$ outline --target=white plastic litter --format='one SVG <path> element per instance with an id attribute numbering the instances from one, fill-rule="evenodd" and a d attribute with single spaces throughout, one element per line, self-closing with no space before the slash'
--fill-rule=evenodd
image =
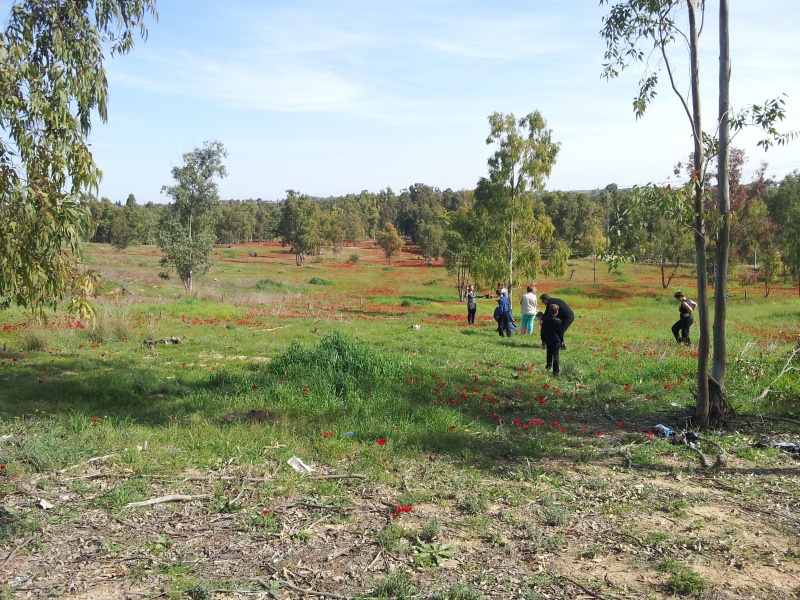
<path id="1" fill-rule="evenodd" d="M 315 471 L 315 469 L 305 464 L 300 458 L 294 456 L 288 460 L 288 464 L 298 472 L 303 473 L 310 473 Z"/>

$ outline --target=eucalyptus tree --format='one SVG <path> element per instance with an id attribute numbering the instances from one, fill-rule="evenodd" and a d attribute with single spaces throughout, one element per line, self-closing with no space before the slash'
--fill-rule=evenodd
<path id="1" fill-rule="evenodd" d="M 224 145 L 218 141 L 205 141 L 203 146 L 183 155 L 183 164 L 172 168 L 172 175 L 176 183 L 161 190 L 175 201 L 167 207 L 159 225 L 158 244 L 165 255 L 161 262 L 163 266 L 174 268 L 187 292 L 192 290 L 194 277 L 204 275 L 212 266 L 210 255 L 216 237 L 214 227 L 220 202 L 216 178 L 224 178 L 227 173 L 222 161 L 227 155 Z"/>
<path id="2" fill-rule="evenodd" d="M 541 268 L 541 246 L 553 236 L 553 226 L 535 194 L 542 191 L 558 155 L 560 143 L 554 142 L 545 120 L 538 110 L 518 119 L 512 114 L 494 113 L 489 116 L 490 133 L 485 143 L 497 145 L 495 153 L 488 159 L 489 177 L 480 180 L 475 193 L 474 214 L 483 226 L 483 242 L 477 247 L 471 271 L 484 282 L 508 280 L 509 294 L 515 282 L 515 260 L 519 272 L 526 277 L 535 278 Z"/>
<path id="3" fill-rule="evenodd" d="M 730 248 L 729 148 L 731 133 L 750 125 L 762 128 L 768 137 L 758 143 L 766 149 L 773 143 L 784 144 L 795 134 L 779 134 L 773 125 L 784 118 L 782 98 L 733 113 L 729 104 L 730 56 L 728 29 L 728 0 L 720 0 L 718 25 L 720 45 L 718 77 L 719 109 L 715 135 L 704 132 L 701 109 L 699 44 L 706 5 L 705 0 L 625 0 L 613 4 L 608 15 L 604 17 L 601 35 L 606 42 L 604 77 L 613 78 L 633 64 L 647 63 L 632 105 L 636 118 L 642 117 L 655 96 L 661 72 L 666 72 L 672 90 L 681 104 L 689 122 L 693 143 L 690 194 L 697 269 L 697 299 L 699 307 L 698 384 L 695 423 L 703 428 L 709 424 L 709 363 L 711 342 L 708 297 L 707 244 L 712 240 L 716 242 L 716 275 L 713 382 L 720 391 L 724 386 L 726 360 L 727 270 Z M 705 209 L 707 157 L 717 156 L 719 186 L 717 214 L 713 220 Z M 683 63 L 672 52 L 677 44 L 688 57 L 688 92 L 678 88 L 678 65 Z M 681 203 L 686 196 L 680 189 L 674 199 Z M 611 0 L 601 0 L 601 4 L 611 4 Z"/>
<path id="4" fill-rule="evenodd" d="M 91 312 L 89 300 L 94 290 L 94 275 L 82 267 L 81 240 L 91 234 L 90 211 L 80 202 L 81 195 L 96 193 L 101 173 L 94 161 L 87 140 L 94 115 L 107 121 L 107 85 L 104 50 L 109 49 L 112 55 L 126 54 L 132 49 L 136 32 L 147 37 L 145 22 L 149 14 L 156 18 L 155 0 L 86 0 L 79 2 L 64 0 L 22 0 L 12 4 L 5 31 L 0 34 L 0 191 L 0 248 L 0 307 L 19 305 L 40 316 L 44 308 L 68 299 L 70 308 L 84 314 Z"/>

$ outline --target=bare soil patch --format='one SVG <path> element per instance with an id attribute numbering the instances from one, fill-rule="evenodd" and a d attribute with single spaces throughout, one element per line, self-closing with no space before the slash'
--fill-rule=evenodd
<path id="1" fill-rule="evenodd" d="M 433 456 L 387 476 L 387 482 L 356 479 L 311 479 L 268 457 L 265 461 L 248 476 L 223 471 L 169 478 L 143 477 L 149 496 L 209 494 L 207 498 L 128 509 L 109 505 L 109 496 L 138 475 L 115 470 L 112 461 L 101 461 L 19 485 L 3 502 L 2 519 L 7 526 L 15 514 L 36 508 L 42 498 L 54 505 L 40 529 L 23 535 L 0 552 L 0 581 L 17 597 L 71 599 L 188 597 L 231 598 L 258 597 L 296 598 L 370 596 L 379 582 L 403 572 L 414 588 L 414 597 L 429 598 L 459 582 L 490 598 L 649 598 L 674 596 L 664 565 L 677 562 L 700 576 L 706 585 L 690 597 L 780 599 L 800 597 L 798 463 L 781 454 L 766 468 L 733 456 L 723 472 L 707 473 L 695 470 L 696 458 L 667 459 L 654 468 L 631 468 L 611 453 L 586 465 L 560 459 L 536 464 L 514 459 L 468 482 L 449 459 Z M 409 513 L 393 510 L 398 498 L 411 493 L 422 499 Z M 348 473 L 348 464 L 318 466 L 317 475 Z M 425 543 L 425 531 L 435 517 L 440 529 Z"/>

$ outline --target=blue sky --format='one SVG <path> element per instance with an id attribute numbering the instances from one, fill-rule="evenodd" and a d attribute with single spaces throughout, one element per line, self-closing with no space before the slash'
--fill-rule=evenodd
<path id="1" fill-rule="evenodd" d="M 643 120 L 636 121 L 631 105 L 641 73 L 638 69 L 610 82 L 601 78 L 604 44 L 600 37 L 601 17 L 609 11 L 596 0 L 492 0 L 336 0 L 161 0 L 158 4 L 159 19 L 130 55 L 108 60 L 109 123 L 96 122 L 91 138 L 93 153 L 104 174 L 99 195 L 122 201 L 132 192 L 139 203 L 168 201 L 159 189 L 172 183 L 169 169 L 180 163 L 182 154 L 214 138 L 228 148 L 228 177 L 219 183 L 222 198 L 281 200 L 288 188 L 319 197 L 391 188 L 396 192 L 416 183 L 451 189 L 474 188 L 493 149 L 485 144 L 489 114 L 495 111 L 524 115 L 538 108 L 563 146 L 546 188 L 572 190 L 672 181 L 672 166 L 692 151 L 688 121 L 677 99 L 665 84 Z M 793 0 L 762 0 L 758 3 L 731 1 L 732 101 L 736 108 L 786 93 L 787 128 L 800 131 L 800 35 L 800 4 Z M 717 113 L 717 3 L 709 1 L 702 60 L 704 115 L 708 130 Z M 757 149 L 755 134 L 742 134 L 733 143 L 747 152 L 746 172 L 753 172 L 764 159 L 770 164 L 768 174 L 780 177 L 800 167 L 800 138 L 786 148 Z M 1 1 L 2 15 L 8 15 L 9 0 Z M 679 87 L 687 88 L 687 77 L 680 73 Z"/>

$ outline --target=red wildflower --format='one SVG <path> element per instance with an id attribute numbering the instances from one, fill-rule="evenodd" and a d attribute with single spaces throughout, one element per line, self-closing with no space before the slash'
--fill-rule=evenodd
<path id="1" fill-rule="evenodd" d="M 404 505 L 396 505 L 395 508 L 396 512 L 401 513 L 401 512 L 410 513 L 412 512 L 413 508 L 412 506 Z"/>
<path id="2" fill-rule="evenodd" d="M 96 423 L 100 420 L 97 418 L 92 418 L 91 421 L 94 423 Z"/>
<path id="3" fill-rule="evenodd" d="M 457 426 L 455 425 L 450 425 L 449 428 L 451 430 L 456 429 Z"/>
<path id="4" fill-rule="evenodd" d="M 263 509 L 262 513 L 265 515 L 267 515 L 271 512 L 267 509 Z"/>
<path id="5" fill-rule="evenodd" d="M 632 390 L 630 385 L 625 385 L 624 387 L 625 391 L 631 392 Z"/>
<path id="6" fill-rule="evenodd" d="M 4 470 L 6 469 L 6 465 L 4 464 L 0 464 L 0 470 Z"/>
<path id="7" fill-rule="evenodd" d="M 306 387 L 302 387 L 301 389 L 304 393 L 308 393 L 309 391 L 310 390 Z"/>
<path id="8" fill-rule="evenodd" d="M 547 398 L 540 396 L 538 397 L 538 401 L 542 406 L 546 405 L 547 401 Z"/>
<path id="9" fill-rule="evenodd" d="M 381 446 L 386 444 L 387 440 L 383 438 L 379 438 L 376 443 Z"/>
<path id="10" fill-rule="evenodd" d="M 43 384 L 43 380 L 41 379 L 37 379 L 37 382 L 41 384 L 42 382 Z"/>
<path id="11" fill-rule="evenodd" d="M 557 427 L 561 424 L 557 421 L 553 421 L 552 423 L 551 421 L 551 427 Z"/>
<path id="12" fill-rule="evenodd" d="M 623 422 L 619 422 L 618 425 L 618 427 L 623 428 L 625 427 L 625 423 Z"/>
<path id="13" fill-rule="evenodd" d="M 258 388 L 260 387 L 256 384 L 252 384 L 251 388 L 254 390 L 260 389 Z"/>

